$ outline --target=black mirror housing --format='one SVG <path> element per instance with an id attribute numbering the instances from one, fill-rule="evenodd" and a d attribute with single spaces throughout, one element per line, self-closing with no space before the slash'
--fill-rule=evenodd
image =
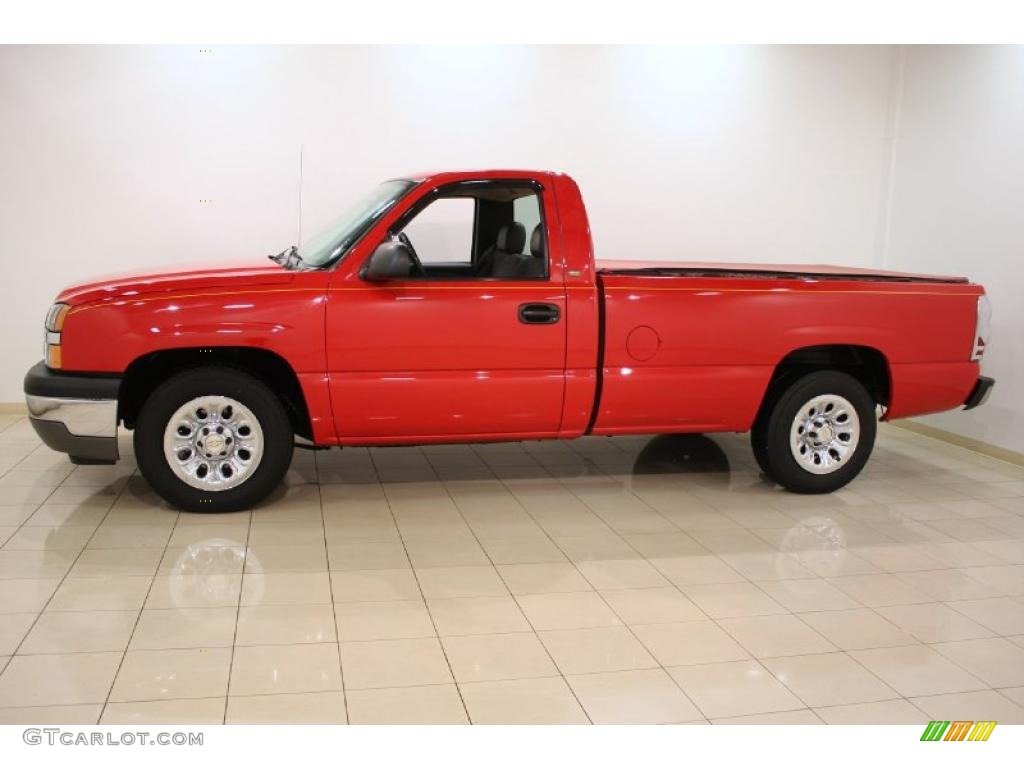
<path id="1" fill-rule="evenodd" d="M 373 252 L 362 271 L 363 280 L 378 282 L 406 278 L 412 274 L 414 266 L 414 259 L 408 247 L 399 240 L 387 240 L 379 245 Z"/>

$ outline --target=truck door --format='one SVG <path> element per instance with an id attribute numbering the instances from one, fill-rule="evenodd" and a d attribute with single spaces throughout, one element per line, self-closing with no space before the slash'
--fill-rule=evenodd
<path id="1" fill-rule="evenodd" d="M 555 436 L 560 426 L 565 382 L 566 304 L 560 261 L 550 257 L 561 248 L 552 233 L 557 233 L 553 193 L 538 180 L 480 181 L 449 184 L 420 199 L 391 227 L 388 238 L 401 238 L 412 248 L 421 266 L 406 278 L 381 282 L 348 279 L 338 291 L 332 289 L 328 303 L 326 341 L 332 401 L 338 437 L 351 442 L 412 442 L 429 439 L 474 439 Z"/>

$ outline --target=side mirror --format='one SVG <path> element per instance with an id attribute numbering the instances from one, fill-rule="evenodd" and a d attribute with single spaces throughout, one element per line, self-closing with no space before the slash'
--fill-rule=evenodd
<path id="1" fill-rule="evenodd" d="M 385 281 L 405 278 L 411 276 L 414 266 L 414 259 L 408 247 L 399 240 L 387 240 L 379 245 L 372 254 L 362 271 L 362 278 L 368 281 Z"/>

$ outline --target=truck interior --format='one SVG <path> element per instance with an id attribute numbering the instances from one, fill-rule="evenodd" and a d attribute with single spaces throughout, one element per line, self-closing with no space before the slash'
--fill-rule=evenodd
<path id="1" fill-rule="evenodd" d="M 536 186 L 530 182 L 457 183 L 443 188 L 428 196 L 397 224 L 391 233 L 405 235 L 422 267 L 421 279 L 448 280 L 545 280 L 548 276 L 546 240 L 541 199 Z"/>

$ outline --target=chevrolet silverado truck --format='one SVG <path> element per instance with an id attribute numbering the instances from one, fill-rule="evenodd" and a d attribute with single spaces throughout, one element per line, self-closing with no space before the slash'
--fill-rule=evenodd
<path id="1" fill-rule="evenodd" d="M 980 405 L 994 384 L 979 371 L 988 338 L 990 309 L 982 287 L 960 278 L 817 266 L 595 260 L 584 202 L 576 182 L 559 172 L 493 171 L 432 173 L 385 181 L 310 241 L 254 262 L 129 275 L 76 285 L 60 293 L 45 320 L 45 359 L 28 372 L 24 385 L 31 422 L 44 443 L 78 463 L 112 463 L 118 459 L 117 428 L 132 430 L 138 468 L 150 486 L 173 506 L 190 512 L 251 509 L 281 483 L 297 443 L 319 447 L 531 440 L 657 433 L 751 432 L 753 454 L 767 479 L 797 493 L 830 493 L 856 478 L 872 451 L 879 416 L 885 420 Z"/>

